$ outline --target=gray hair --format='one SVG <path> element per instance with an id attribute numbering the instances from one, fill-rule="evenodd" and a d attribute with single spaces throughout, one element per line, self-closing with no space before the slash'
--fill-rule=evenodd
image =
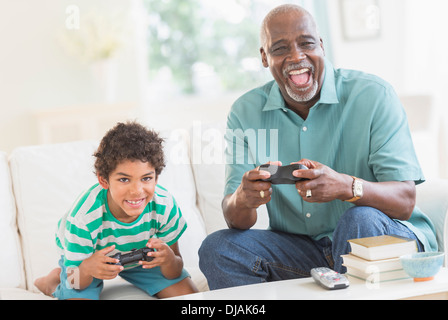
<path id="1" fill-rule="evenodd" d="M 262 23 L 260 31 L 260 41 L 261 45 L 265 50 L 266 48 L 267 36 L 266 32 L 267 28 L 267 26 L 272 19 L 279 14 L 287 13 L 288 12 L 295 11 L 299 13 L 305 13 L 312 17 L 312 15 L 306 10 L 302 7 L 298 5 L 292 4 L 284 4 L 279 6 L 278 6 L 273 9 L 267 14 Z M 317 27 L 316 25 L 316 29 L 318 33 Z"/>

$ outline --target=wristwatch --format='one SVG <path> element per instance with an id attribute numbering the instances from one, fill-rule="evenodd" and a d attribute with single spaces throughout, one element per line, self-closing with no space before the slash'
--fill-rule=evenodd
<path id="1" fill-rule="evenodd" d="M 353 193 L 353 198 L 352 198 L 348 200 L 344 200 L 347 202 L 354 202 L 360 199 L 363 195 L 363 184 L 361 180 L 353 176 L 352 175 L 353 181 L 352 187 Z"/>

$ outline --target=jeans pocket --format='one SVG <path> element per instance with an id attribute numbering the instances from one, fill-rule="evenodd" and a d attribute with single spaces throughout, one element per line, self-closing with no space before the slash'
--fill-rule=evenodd
<path id="1" fill-rule="evenodd" d="M 267 281 L 273 281 L 293 279 L 308 277 L 310 276 L 309 270 L 305 270 L 295 267 L 285 265 L 280 263 L 266 262 L 261 262 L 261 268 L 263 268 L 267 274 Z"/>

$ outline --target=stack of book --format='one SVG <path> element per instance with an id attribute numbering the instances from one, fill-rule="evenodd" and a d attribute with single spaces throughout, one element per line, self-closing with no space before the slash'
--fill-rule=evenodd
<path id="1" fill-rule="evenodd" d="M 399 257 L 408 254 L 418 252 L 417 244 L 415 240 L 394 235 L 385 235 L 381 236 L 356 239 L 349 240 L 351 251 L 348 255 L 342 255 L 343 260 L 343 264 L 347 269 L 347 274 L 354 277 L 367 280 L 374 283 L 379 282 L 409 278 L 403 268 Z"/>

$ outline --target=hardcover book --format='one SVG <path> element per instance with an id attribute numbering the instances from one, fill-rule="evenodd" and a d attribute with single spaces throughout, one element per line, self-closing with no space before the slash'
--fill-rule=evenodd
<path id="1" fill-rule="evenodd" d="M 379 260 L 399 257 L 403 255 L 413 253 L 418 251 L 417 244 L 415 240 L 395 235 L 385 235 L 381 236 L 347 240 L 349 241 L 351 248 L 351 254 L 352 254 L 367 260 Z"/>

